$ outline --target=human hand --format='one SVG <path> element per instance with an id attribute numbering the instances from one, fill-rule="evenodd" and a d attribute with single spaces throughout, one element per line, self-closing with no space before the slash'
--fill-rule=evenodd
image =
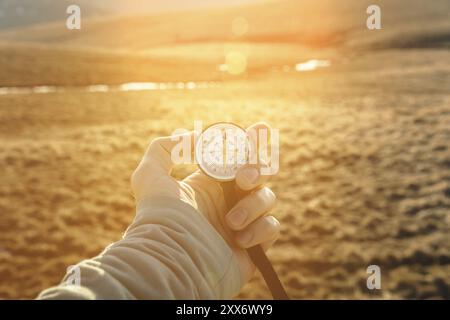
<path id="1" fill-rule="evenodd" d="M 199 170 L 188 176 L 183 181 L 178 181 L 169 174 L 174 165 L 171 156 L 171 151 L 178 142 L 170 137 L 162 137 L 152 141 L 139 165 L 133 174 L 131 180 L 132 188 L 138 203 L 146 199 L 163 196 L 182 200 L 198 210 L 205 217 L 228 244 L 234 253 L 240 268 L 242 277 L 246 283 L 254 272 L 255 268 L 245 249 L 257 245 L 261 245 L 265 251 L 273 244 L 279 235 L 280 225 L 277 219 L 268 213 L 274 207 L 276 198 L 273 192 L 264 185 L 268 177 L 260 175 L 259 165 L 246 165 L 239 169 L 236 176 L 236 184 L 242 190 L 246 191 L 246 195 L 230 210 L 228 210 L 220 183 L 209 177 Z M 256 124 L 247 130 L 253 130 L 268 129 L 265 124 Z M 194 132 L 187 134 L 193 142 Z"/>

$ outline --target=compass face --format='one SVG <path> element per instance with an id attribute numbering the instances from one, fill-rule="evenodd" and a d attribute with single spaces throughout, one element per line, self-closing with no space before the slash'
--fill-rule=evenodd
<path id="1" fill-rule="evenodd" d="M 229 181 L 234 179 L 238 168 L 246 164 L 248 160 L 249 150 L 249 141 L 248 136 L 245 130 L 236 125 L 229 123 L 217 123 L 207 128 L 200 136 L 197 141 L 195 152 L 196 160 L 200 168 L 204 173 L 213 178 L 220 181 Z"/>

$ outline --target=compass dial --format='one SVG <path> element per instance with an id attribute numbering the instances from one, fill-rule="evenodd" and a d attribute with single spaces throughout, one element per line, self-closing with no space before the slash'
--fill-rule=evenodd
<path id="1" fill-rule="evenodd" d="M 248 162 L 249 148 L 249 141 L 248 136 L 244 129 L 231 123 L 217 123 L 207 128 L 200 136 L 197 141 L 195 152 L 196 160 L 200 168 L 204 173 L 213 178 L 220 181 L 229 181 L 234 179 L 238 168 L 244 165 Z"/>

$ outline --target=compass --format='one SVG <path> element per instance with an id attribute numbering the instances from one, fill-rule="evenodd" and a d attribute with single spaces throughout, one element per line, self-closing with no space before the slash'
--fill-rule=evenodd
<path id="1" fill-rule="evenodd" d="M 235 179 L 237 170 L 248 162 L 250 149 L 249 137 L 244 129 L 232 123 L 221 122 L 212 125 L 205 129 L 198 139 L 195 150 L 195 157 L 200 169 L 207 175 L 218 181 L 231 181 Z"/>
<path id="2" fill-rule="evenodd" d="M 227 122 L 220 122 L 207 127 L 198 138 L 195 149 L 195 157 L 199 167 L 206 175 L 215 180 L 220 182 L 224 195 L 225 201 L 229 210 L 234 207 L 239 200 L 237 187 L 234 181 L 235 180 L 238 169 L 248 163 L 250 155 L 253 151 L 249 136 L 245 130 L 239 126 L 235 124 Z M 261 273 L 274 299 L 289 299 L 272 265 L 259 244 L 246 250 L 252 261 Z"/>

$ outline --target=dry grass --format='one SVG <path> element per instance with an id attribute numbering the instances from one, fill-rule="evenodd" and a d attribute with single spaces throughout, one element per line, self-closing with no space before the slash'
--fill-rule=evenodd
<path id="1" fill-rule="evenodd" d="M 190 91 L 107 93 L 62 93 L 42 95 L 4 96 L 0 98 L 0 298 L 33 298 L 40 290 L 59 282 L 68 265 L 97 254 L 110 242 L 117 240 L 135 215 L 129 187 L 129 176 L 139 160 L 149 139 L 166 134 L 179 127 L 191 128 L 195 119 L 210 122 L 228 120 L 247 125 L 263 119 L 281 130 L 281 172 L 270 184 L 280 198 L 275 212 L 283 226 L 281 240 L 268 252 L 292 298 L 449 298 L 450 249 L 449 245 L 450 169 L 450 95 L 446 89 L 450 84 L 448 69 L 449 52 L 436 50 L 383 51 L 369 56 L 355 56 L 348 65 L 342 60 L 330 69 L 311 73 L 271 73 L 245 80 L 224 83 L 218 88 Z M 374 294 L 365 287 L 365 268 L 372 263 L 382 267 L 382 290 Z M 242 298 L 268 298 L 269 294 L 257 276 L 241 293 Z M 182 169 L 175 172 L 178 178 L 188 173 Z"/>

